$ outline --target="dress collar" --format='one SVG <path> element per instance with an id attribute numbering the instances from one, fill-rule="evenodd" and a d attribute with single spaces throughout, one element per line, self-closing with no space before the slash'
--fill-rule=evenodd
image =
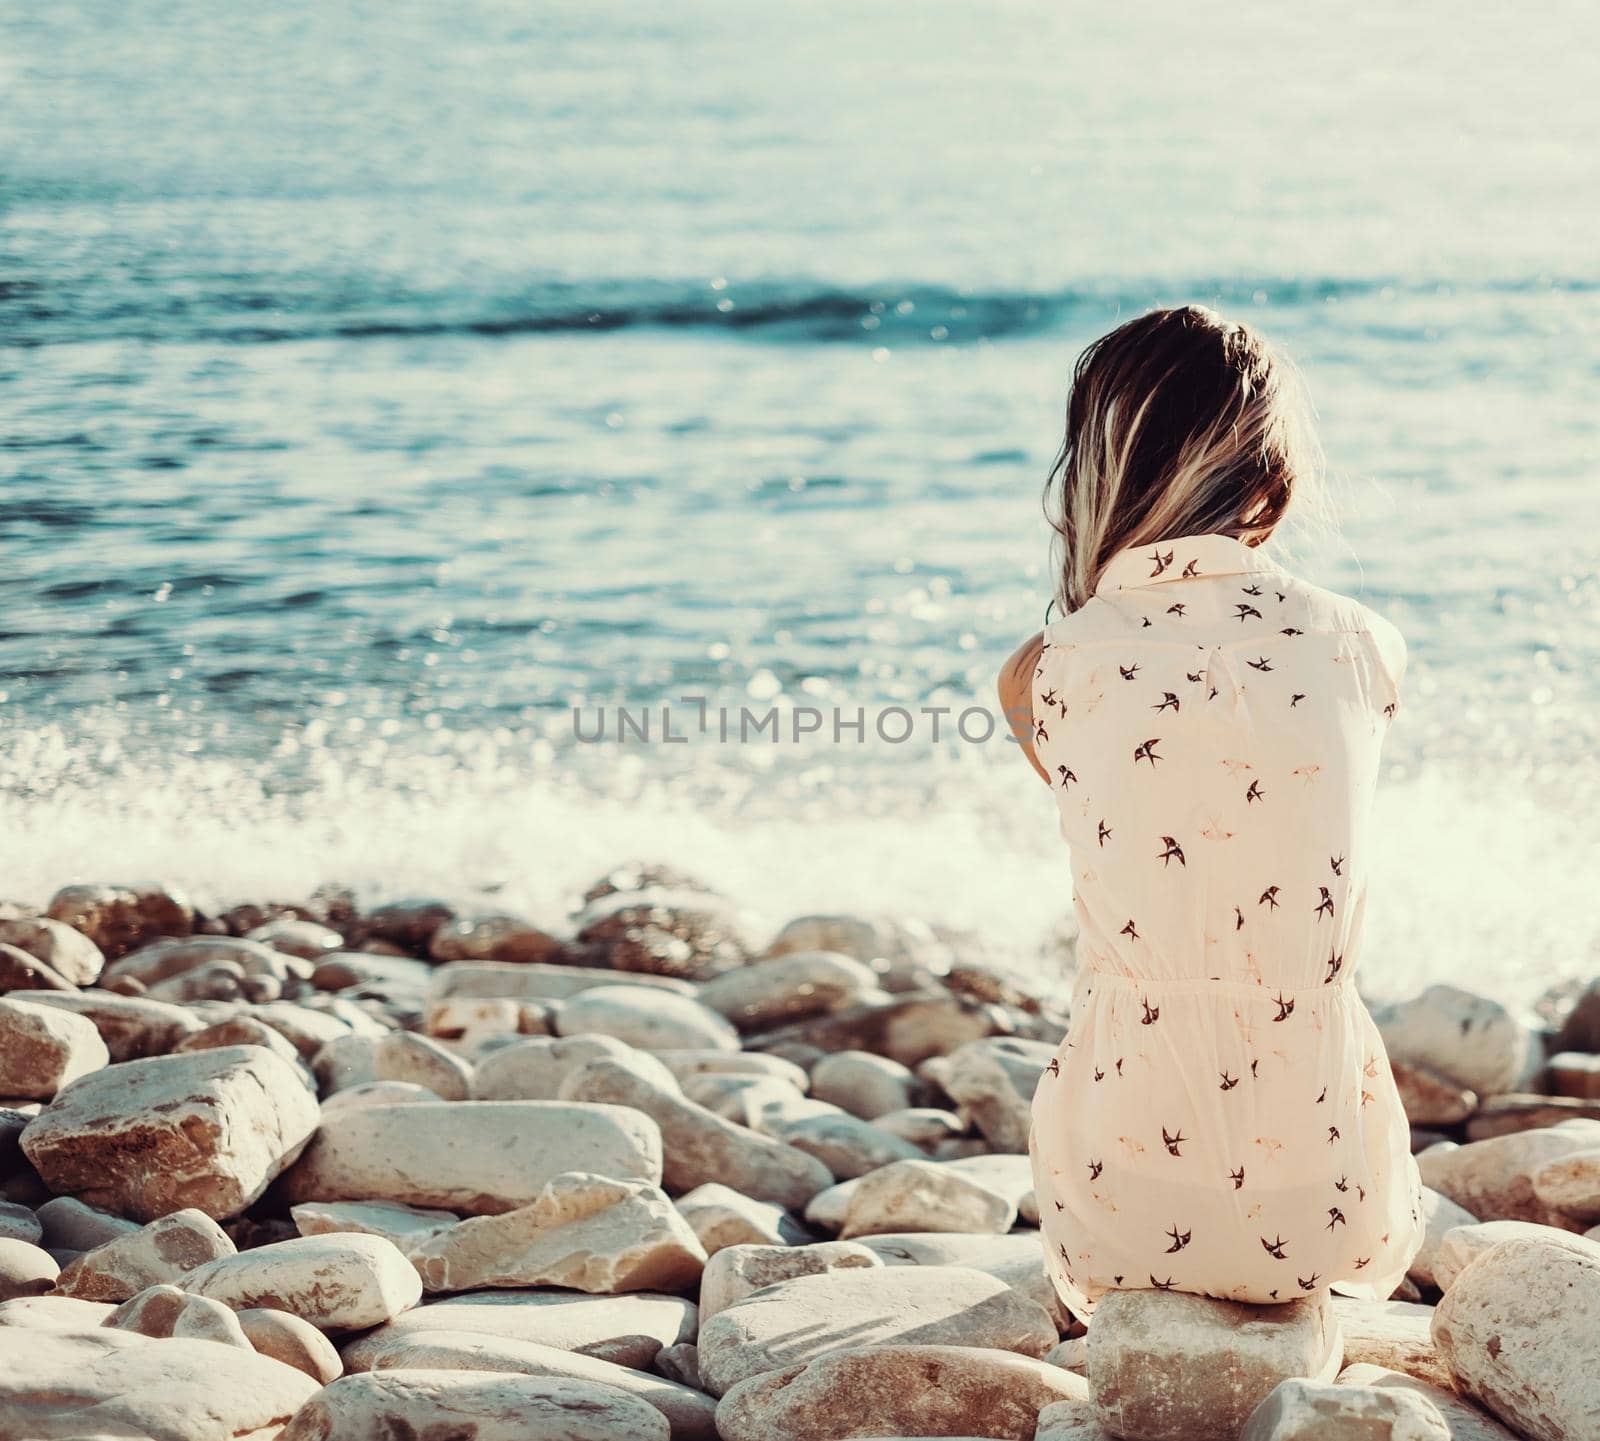
<path id="1" fill-rule="evenodd" d="M 1101 597 L 1115 590 L 1156 585 L 1174 581 L 1224 574 L 1279 573 L 1283 568 L 1259 549 L 1233 536 L 1211 532 L 1176 537 L 1115 552 L 1107 562 L 1095 586 L 1094 594 Z"/>

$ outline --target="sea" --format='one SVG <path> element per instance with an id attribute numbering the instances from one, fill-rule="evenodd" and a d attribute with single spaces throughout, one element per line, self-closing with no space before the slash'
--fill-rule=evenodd
<path id="1" fill-rule="evenodd" d="M 1522 1004 L 1600 966 L 1600 265 L 1593 6 L 1380 5 L 1079 7 L 1029 0 L 809 3 L 482 0 L 248 4 L 235 0 L 10 0 L 0 13 L 0 896 L 38 903 L 69 880 L 166 878 L 211 906 L 347 883 L 368 899 L 431 894 L 562 924 L 578 890 L 621 859 L 654 858 L 692 870 L 746 906 L 758 933 L 806 911 L 883 910 L 973 931 L 1022 971 L 1060 964 L 1046 942 L 1071 905 L 1051 801 L 995 721 L 994 672 L 1044 619 L 1053 584 L 1042 498 L 1075 356 L 1095 336 L 1154 305 L 1197 301 L 1259 327 L 1297 361 L 1317 407 L 1337 525 L 1288 527 L 1279 557 L 1390 616 L 1409 640 L 1406 700 L 1387 747 L 1363 983 L 1380 998 L 1445 980 Z"/>

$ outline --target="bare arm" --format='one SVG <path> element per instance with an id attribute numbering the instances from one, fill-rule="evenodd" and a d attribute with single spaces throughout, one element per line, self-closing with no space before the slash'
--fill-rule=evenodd
<path id="1" fill-rule="evenodd" d="M 1050 778 L 1036 755 L 1033 744 L 1034 730 L 1032 699 L 1032 681 L 1042 653 L 1043 636 L 1041 631 L 1022 643 L 1001 668 L 996 682 L 1002 711 L 1011 735 L 1017 740 L 1027 760 L 1042 780 L 1049 784 Z"/>

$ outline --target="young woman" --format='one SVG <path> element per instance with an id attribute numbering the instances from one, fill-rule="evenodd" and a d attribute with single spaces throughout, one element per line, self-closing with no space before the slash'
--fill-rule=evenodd
<path id="1" fill-rule="evenodd" d="M 1420 1177 L 1382 1039 L 1354 987 L 1371 872 L 1373 791 L 1407 656 L 1400 632 L 1361 603 L 1298 578 L 1261 548 L 1292 505 L 1316 504 L 1317 454 L 1306 403 L 1290 368 L 1252 331 L 1194 307 L 1145 314 L 1092 344 L 1075 369 L 1064 444 L 1050 480 L 1062 616 L 1021 646 L 1002 671 L 999 690 L 1026 757 L 1053 791 L 1070 858 L 1079 965 L 1068 1029 L 1033 1096 L 1030 1150 L 1049 1272 L 1066 1305 L 1085 1318 L 1108 1289 L 1156 1287 L 1271 1305 L 1327 1290 L 1386 1298 L 1402 1278 L 1423 1237 Z"/>

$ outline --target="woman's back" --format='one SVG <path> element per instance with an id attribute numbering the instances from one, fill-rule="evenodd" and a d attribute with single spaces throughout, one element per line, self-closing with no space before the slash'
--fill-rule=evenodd
<path id="1" fill-rule="evenodd" d="M 1383 740 L 1396 709 L 1406 650 L 1397 630 L 1357 602 L 1303 582 L 1239 539 L 1204 532 L 1114 554 L 1085 605 L 1047 629 L 1033 680 L 1034 753 L 1051 779 L 1070 853 L 1080 968 L 1068 1031 L 1036 1091 L 1030 1145 L 1051 1272 L 1068 1303 L 1083 1314 L 1106 1289 L 1155 1285 L 1269 1304 L 1339 1283 L 1358 1294 L 1387 1295 L 1403 1274 L 1421 1235 L 1420 1192 L 1406 1123 L 1377 1031 L 1350 982 L 1361 952 L 1372 802 Z"/>
<path id="2" fill-rule="evenodd" d="M 1300 989 L 1350 973 L 1357 961 L 1368 868 L 1371 804 L 1384 737 L 1397 706 L 1406 648 L 1394 626 L 1356 601 L 1302 582 L 1256 549 L 1226 535 L 1205 533 L 1115 555 L 1087 605 L 1046 629 L 1033 689 L 1034 750 L 1050 775 L 1073 860 L 1074 896 L 1081 927 L 1080 958 L 1104 970 L 1161 980 L 1235 978 Z"/>

